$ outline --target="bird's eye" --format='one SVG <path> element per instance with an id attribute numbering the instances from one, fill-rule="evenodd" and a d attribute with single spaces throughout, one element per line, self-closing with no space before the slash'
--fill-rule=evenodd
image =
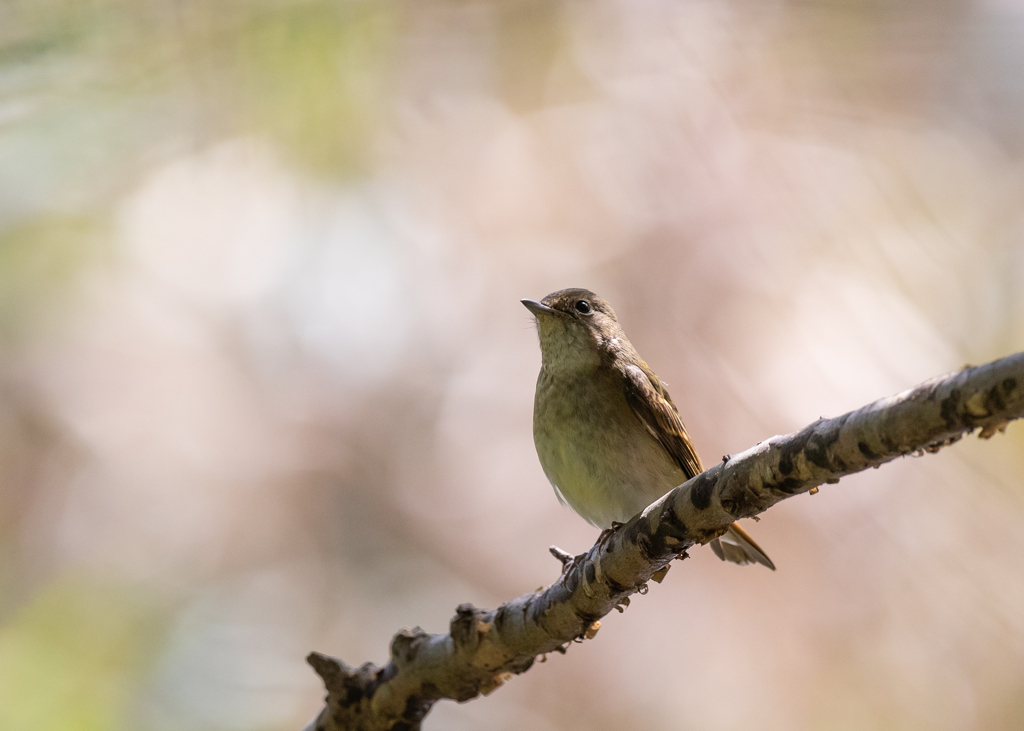
<path id="1" fill-rule="evenodd" d="M 575 308 L 579 313 L 584 314 L 590 314 L 592 311 L 591 305 L 585 300 L 580 300 L 575 303 Z"/>

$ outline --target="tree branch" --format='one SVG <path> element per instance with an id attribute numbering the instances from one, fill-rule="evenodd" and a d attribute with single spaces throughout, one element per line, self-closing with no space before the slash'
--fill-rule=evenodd
<path id="1" fill-rule="evenodd" d="M 566 643 L 594 636 L 601 617 L 628 602 L 629 594 L 646 592 L 647 580 L 660 579 L 671 560 L 685 557 L 686 548 L 721 535 L 733 520 L 757 515 L 782 500 L 911 453 L 934 452 L 979 427 L 984 439 L 1024 414 L 1024 352 L 984 365 L 935 378 L 914 388 L 833 419 L 821 419 L 794 434 L 772 438 L 705 471 L 669 492 L 629 522 L 601 538 L 587 553 L 573 558 L 555 548 L 551 552 L 565 564 L 560 578 L 546 590 L 523 595 L 489 611 L 460 604 L 446 634 L 428 634 L 418 627 L 399 631 L 392 640 L 390 662 L 381 669 L 368 662 L 357 669 L 314 651 L 307 658 L 327 687 L 326 707 L 308 728 L 324 731 L 415 731 L 436 700 L 447 698 L 462 702 L 492 691 L 512 675 L 528 670 L 539 654 L 565 650 Z"/>

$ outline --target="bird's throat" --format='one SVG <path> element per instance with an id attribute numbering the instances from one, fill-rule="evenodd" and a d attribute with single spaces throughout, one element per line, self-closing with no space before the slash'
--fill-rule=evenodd
<path id="1" fill-rule="evenodd" d="M 566 376 L 576 372 L 590 371 L 600 366 L 602 361 L 599 341 L 590 329 L 574 321 L 552 320 L 539 321 L 538 326 L 542 356 L 543 368 L 556 377 Z"/>

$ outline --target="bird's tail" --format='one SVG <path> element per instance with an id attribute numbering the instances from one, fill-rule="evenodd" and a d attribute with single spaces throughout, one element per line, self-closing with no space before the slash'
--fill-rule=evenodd
<path id="1" fill-rule="evenodd" d="M 711 541 L 710 545 L 715 554 L 722 560 L 744 565 L 758 563 L 774 571 L 775 565 L 749 534 L 748 534 L 735 521 L 724 535 Z"/>

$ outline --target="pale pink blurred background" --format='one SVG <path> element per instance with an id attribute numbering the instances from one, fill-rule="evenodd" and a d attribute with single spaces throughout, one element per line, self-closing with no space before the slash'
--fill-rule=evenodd
<path id="1" fill-rule="evenodd" d="M 404 625 L 444 632 L 457 603 L 492 607 L 558 576 L 547 545 L 583 551 L 597 532 L 558 504 L 533 453 L 530 416 L 539 352 L 530 317 L 517 300 L 569 286 L 588 286 L 611 300 L 634 344 L 668 385 L 706 462 L 953 370 L 1024 349 L 1024 4 L 1016 2 L 493 1 L 405 2 L 93 0 L 21 0 L 0 6 L 0 722 L 5 731 L 299 729 L 320 710 L 323 686 L 302 659 L 313 648 L 356 663 L 385 661 L 390 636 Z M 987 443 L 971 438 L 935 456 L 900 461 L 775 507 L 752 529 L 780 570 L 726 566 L 702 549 L 588 641 L 514 679 L 485 700 L 437 704 L 424 729 L 701 729 L 1021 729 L 1024 720 L 1024 432 L 1019 424 Z"/>

